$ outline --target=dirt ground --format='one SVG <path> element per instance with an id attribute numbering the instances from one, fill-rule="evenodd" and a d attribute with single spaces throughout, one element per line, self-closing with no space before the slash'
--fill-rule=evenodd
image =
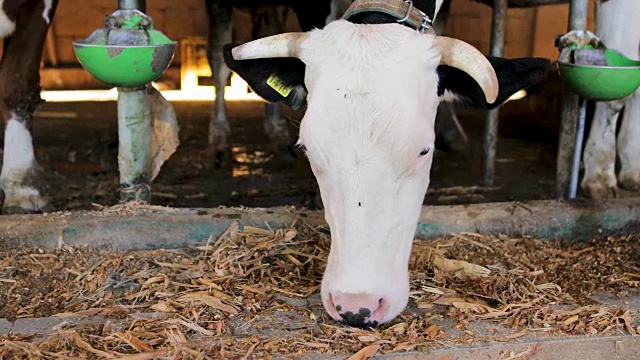
<path id="1" fill-rule="evenodd" d="M 136 359 L 165 358 L 166 353 L 186 351 L 181 359 L 226 358 L 308 358 L 311 353 L 330 355 L 355 353 L 362 350 L 387 354 L 460 347 L 475 344 L 491 345 L 576 336 L 637 335 L 640 331 L 638 312 L 639 249 L 638 234 L 574 243 L 527 238 L 493 237 L 476 234 L 454 234 L 428 242 L 415 241 L 409 267 L 411 291 L 408 308 L 390 323 L 373 328 L 357 329 L 329 319 L 317 294 L 331 242 L 325 228 L 301 226 L 275 230 L 231 226 L 223 237 L 207 246 L 139 251 L 113 251 L 63 245 L 60 249 L 13 248 L 7 253 L 0 252 L 0 318 L 16 321 L 21 318 L 53 316 L 70 320 L 47 331 L 18 335 L 0 336 L 0 357 L 25 358 L 112 357 L 136 354 Z M 90 319 L 95 315 L 103 318 L 77 325 L 70 317 Z M 529 358 L 519 355 L 509 359 Z"/>
<path id="2" fill-rule="evenodd" d="M 210 102 L 174 102 L 180 125 L 180 147 L 164 166 L 152 187 L 154 204 L 178 207 L 254 206 L 261 207 L 288 205 L 304 207 L 308 192 L 316 188 L 315 181 L 310 172 L 307 160 L 303 157 L 274 158 L 269 155 L 267 139 L 262 129 L 263 107 L 262 102 L 242 101 L 229 101 L 229 109 L 232 131 L 232 143 L 235 160 L 231 169 L 216 169 L 205 166 L 211 161 L 205 154 L 207 124 L 212 107 Z M 431 185 L 424 204 L 458 204 L 497 201 L 543 199 L 554 198 L 555 166 L 557 135 L 537 120 L 526 100 L 509 102 L 502 107 L 501 126 L 496 165 L 495 186 L 479 189 L 481 145 L 483 113 L 460 109 L 459 116 L 470 141 L 469 149 L 459 152 L 437 149 L 431 175 Z M 44 191 L 51 205 L 47 211 L 83 209 L 92 209 L 92 203 L 111 205 L 118 203 L 117 134 L 116 102 L 91 103 L 47 103 L 40 110 L 33 124 L 36 156 L 43 170 Z M 303 112 L 285 112 L 289 118 L 293 144 L 297 136 L 297 124 Z M 459 191 L 451 191 L 450 187 L 466 187 Z"/>

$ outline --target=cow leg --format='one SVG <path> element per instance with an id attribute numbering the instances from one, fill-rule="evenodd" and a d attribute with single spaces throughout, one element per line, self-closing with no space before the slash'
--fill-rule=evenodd
<path id="1" fill-rule="evenodd" d="M 620 111 L 624 104 L 623 100 L 613 102 L 600 102 L 596 103 L 594 115 L 584 152 L 584 161 L 585 173 L 581 185 L 582 189 L 586 192 L 589 197 L 596 199 L 603 199 L 617 194 L 617 182 L 615 174 L 616 145 L 615 136 L 616 126 Z"/>
<path id="2" fill-rule="evenodd" d="M 290 133 L 287 124 L 287 122 L 283 115 L 282 105 L 275 103 L 265 102 L 265 116 L 263 124 L 264 131 L 270 143 L 271 150 L 276 156 L 289 158 L 289 150 L 291 143 Z M 252 12 L 253 24 L 252 36 L 257 39 L 285 32 L 286 28 L 289 9 L 283 6 L 265 6 L 259 8 Z"/>
<path id="3" fill-rule="evenodd" d="M 38 165 L 35 159 L 31 129 L 31 122 L 36 108 L 41 104 L 39 67 L 44 42 L 58 1 L 26 0 L 18 10 L 15 17 L 16 28 L 13 34 L 4 40 L 3 56 L 0 65 L 0 104 L 5 126 L 5 141 L 2 170 L 0 174 L 0 185 L 4 193 L 3 213 L 25 212 L 40 212 L 46 204 L 41 195 L 38 183 Z"/>
<path id="4" fill-rule="evenodd" d="M 625 103 L 624 99 L 608 103 L 597 103 L 591 130 L 587 142 L 584 155 L 585 175 L 581 185 L 588 195 L 596 199 L 607 198 L 613 189 L 614 195 L 617 190 L 617 181 L 615 175 L 616 143 L 615 138 L 615 130 L 620 111 Z M 640 11 L 640 3 L 636 0 L 617 0 L 603 2 L 597 17 L 596 31 L 604 45 L 611 49 L 617 50 L 629 57 L 638 58 L 638 46 L 640 42 L 640 24 L 635 18 Z M 620 138 L 623 142 L 617 148 L 625 151 L 624 160 L 624 169 L 625 182 L 632 186 L 635 169 L 638 165 L 633 165 L 633 148 L 631 138 L 632 134 L 625 134 L 625 130 L 634 132 L 631 120 L 628 125 L 623 121 Z M 628 119 L 637 118 L 638 114 L 637 106 L 634 102 L 635 95 L 628 101 L 632 107 Z"/>
<path id="5" fill-rule="evenodd" d="M 232 42 L 232 5 L 229 1 L 211 0 L 205 0 L 209 21 L 207 56 L 212 73 L 213 83 L 215 90 L 215 100 L 213 112 L 210 120 L 208 132 L 208 151 L 213 156 L 216 168 L 225 167 L 231 163 L 230 129 L 224 92 L 231 72 L 224 62 L 222 49 L 225 44 Z"/>
<path id="6" fill-rule="evenodd" d="M 640 190 L 640 142 L 637 140 L 640 139 L 640 90 L 636 90 L 632 97 L 627 100 L 622 120 L 617 141 L 617 148 L 621 166 L 618 178 L 621 187 L 630 190 Z"/>
<path id="7" fill-rule="evenodd" d="M 640 145 L 637 140 L 640 139 L 640 90 L 636 90 L 636 92 L 627 100 L 624 113 L 619 132 L 617 145 L 618 155 L 620 159 L 621 166 L 618 178 L 621 187 L 631 190 L 640 190 L 640 159 L 637 154 L 640 154 Z M 640 23 L 639 25 L 636 18 L 640 12 L 640 2 L 631 0 L 622 1 L 617 4 L 620 8 L 616 11 L 620 13 L 631 14 L 622 21 L 631 21 L 624 27 L 630 27 L 622 30 L 624 42 L 626 46 L 621 51 L 626 55 L 635 59 L 640 58 Z M 602 3 L 604 7 L 616 5 L 614 1 L 613 4 Z"/>
<path id="8" fill-rule="evenodd" d="M 265 110 L 266 116 L 263 124 L 265 133 L 270 142 L 271 150 L 272 153 L 277 156 L 288 156 L 291 145 L 290 133 L 288 128 L 286 119 L 284 118 L 281 104 L 265 102 Z"/>

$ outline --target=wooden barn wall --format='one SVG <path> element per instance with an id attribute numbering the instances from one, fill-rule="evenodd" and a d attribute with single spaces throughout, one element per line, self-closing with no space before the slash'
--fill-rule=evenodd
<path id="1" fill-rule="evenodd" d="M 71 47 L 73 41 L 87 37 L 92 31 L 102 26 L 104 16 L 113 12 L 117 4 L 117 0 L 94 0 L 88 1 L 66 0 L 60 2 L 51 29 L 50 36 L 55 48 L 55 57 L 52 58 L 45 48 L 43 58 L 42 83 L 44 89 L 71 89 L 104 88 L 103 84 L 95 80 L 80 67 Z M 568 13 L 568 4 L 525 9 L 509 9 L 505 49 L 505 57 L 540 56 L 555 60 L 557 52 L 554 46 L 555 35 L 566 33 Z M 207 37 L 208 25 L 203 0 L 148 0 L 147 5 L 147 13 L 153 18 L 155 27 L 174 40 L 178 41 L 192 37 Z M 467 41 L 485 53 L 489 53 L 489 44 L 491 25 L 491 7 L 468 0 L 453 0 L 452 8 L 448 25 L 448 35 Z M 233 31 L 240 40 L 248 40 L 250 36 L 249 16 L 245 11 L 234 11 L 235 26 Z M 170 69 L 162 78 L 175 86 L 179 87 L 180 71 L 180 52 L 178 48 Z M 290 30 L 298 30 L 295 16 L 292 12 L 289 20 Z M 590 7 L 589 29 L 593 30 L 593 3 Z"/>

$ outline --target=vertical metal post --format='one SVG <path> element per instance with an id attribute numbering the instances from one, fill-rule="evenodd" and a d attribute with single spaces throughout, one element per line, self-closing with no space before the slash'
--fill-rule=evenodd
<path id="1" fill-rule="evenodd" d="M 569 31 L 576 30 L 586 30 L 587 25 L 588 9 L 589 0 L 571 0 L 569 6 Z"/>
<path id="2" fill-rule="evenodd" d="M 584 135 L 584 130 L 586 119 L 586 109 L 587 101 L 583 99 L 580 107 L 577 130 L 575 140 L 572 169 L 570 180 L 570 184 L 568 198 L 571 199 L 575 199 L 577 195 L 578 179 L 581 160 L 582 147 L 583 143 Z"/>
<path id="3" fill-rule="evenodd" d="M 151 117 L 146 87 L 139 88 L 118 88 L 118 102 L 117 106 L 118 116 L 118 129 L 119 139 L 118 162 L 120 174 L 120 198 L 121 202 L 136 201 L 150 203 L 151 190 L 150 186 L 152 131 Z M 118 10 L 138 10 L 146 13 L 146 0 L 118 0 Z"/>
<path id="4" fill-rule="evenodd" d="M 483 138 L 482 157 L 482 170 L 481 185 L 486 186 L 493 186 L 495 169 L 495 160 L 497 143 L 498 131 L 499 109 L 494 109 L 486 112 Z M 496 57 L 502 57 L 505 39 L 508 5 L 508 0 L 494 0 L 492 18 L 492 26 L 490 46 L 491 46 L 490 55 Z"/>
<path id="5" fill-rule="evenodd" d="M 118 105 L 117 103 L 119 144 L 118 157 L 118 162 L 120 173 L 120 198 L 122 202 L 133 201 L 150 202 L 151 144 L 151 118 L 147 95 L 146 87 L 140 88 L 118 88 Z"/>
<path id="6" fill-rule="evenodd" d="M 146 12 L 146 0 L 118 0 L 118 9 L 121 10 L 134 10 L 136 9 L 141 11 L 142 12 Z"/>
<path id="7" fill-rule="evenodd" d="M 556 196 L 560 198 L 567 196 L 573 162 L 573 157 L 575 150 L 575 143 L 578 119 L 578 110 L 579 100 L 578 96 L 565 88 L 563 92 L 561 122 L 558 151 L 557 156 L 556 187 Z M 588 0 L 571 0 L 569 7 L 570 10 L 569 19 L 568 31 L 581 30 L 586 30 L 588 10 Z"/>

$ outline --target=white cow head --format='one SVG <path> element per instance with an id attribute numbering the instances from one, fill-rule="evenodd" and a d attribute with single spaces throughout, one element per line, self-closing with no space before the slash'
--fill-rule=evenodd
<path id="1" fill-rule="evenodd" d="M 319 186 L 332 239 L 331 248 L 321 287 L 322 303 L 333 318 L 358 326 L 381 324 L 391 320 L 406 308 L 409 296 L 408 262 L 420 212 L 429 182 L 435 139 L 434 124 L 437 106 L 444 99 L 458 98 L 470 105 L 487 108 L 496 106 L 518 90 L 539 80 L 549 61 L 493 59 L 494 66 L 475 48 L 459 40 L 421 33 L 398 24 L 356 24 L 338 19 L 323 28 L 304 33 L 287 33 L 257 40 L 239 46 L 229 45 L 224 49 L 227 64 L 248 82 L 257 93 L 269 101 L 280 101 L 297 108 L 306 99 L 308 106 L 300 127 L 299 144 L 304 148 Z M 526 76 L 531 69 L 536 75 Z"/>

